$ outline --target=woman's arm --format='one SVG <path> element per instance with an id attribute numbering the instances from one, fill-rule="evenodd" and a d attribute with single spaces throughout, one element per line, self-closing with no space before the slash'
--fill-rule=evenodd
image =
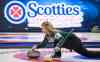
<path id="1" fill-rule="evenodd" d="M 39 45 L 38 44 L 36 48 L 44 48 L 48 43 L 48 41 L 46 35 L 44 39 Z"/>
<path id="2" fill-rule="evenodd" d="M 61 47 L 69 37 L 73 36 L 73 33 L 74 29 L 73 29 L 69 32 L 62 32 L 63 35 L 61 36 L 59 41 L 56 46 L 57 47 Z"/>

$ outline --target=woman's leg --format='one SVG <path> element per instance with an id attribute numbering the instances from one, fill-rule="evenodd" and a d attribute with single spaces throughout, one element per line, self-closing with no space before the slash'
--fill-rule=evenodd
<path id="1" fill-rule="evenodd" d="M 83 46 L 80 39 L 74 35 L 70 37 L 68 38 L 70 39 L 66 40 L 66 41 L 62 47 L 63 47 L 74 50 L 76 52 L 84 56 L 92 58 L 100 58 L 100 50 L 99 52 L 95 51 L 89 51 L 85 48 Z"/>

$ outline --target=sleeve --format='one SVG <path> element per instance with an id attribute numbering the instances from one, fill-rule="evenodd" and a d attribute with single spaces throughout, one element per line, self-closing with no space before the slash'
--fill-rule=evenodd
<path id="1" fill-rule="evenodd" d="M 55 39 L 59 39 L 63 36 L 59 33 L 56 33 L 55 35 Z"/>
<path id="2" fill-rule="evenodd" d="M 58 44 L 57 42 L 56 47 L 57 47 L 61 48 L 63 44 L 64 44 L 67 37 L 69 37 L 70 33 L 69 35 L 66 31 L 66 34 L 65 32 L 61 32 L 64 34 L 58 33 L 61 35 L 58 40 Z"/>
<path id="3" fill-rule="evenodd" d="M 57 47 L 59 47 L 60 48 L 64 42 L 64 37 L 62 37 L 64 36 L 60 37 L 58 42 L 56 46 Z"/>
<path id="4" fill-rule="evenodd" d="M 55 39 L 59 40 L 58 41 L 56 45 L 56 47 L 60 47 L 60 46 L 62 43 L 64 39 L 63 35 L 60 34 L 62 33 L 56 33 L 55 38 Z"/>
<path id="5" fill-rule="evenodd" d="M 47 37 L 45 36 L 43 41 L 38 45 L 37 46 L 36 48 L 44 48 L 48 43 Z"/>

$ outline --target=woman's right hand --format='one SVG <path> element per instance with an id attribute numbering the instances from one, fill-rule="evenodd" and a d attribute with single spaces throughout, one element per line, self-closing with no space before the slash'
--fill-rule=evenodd
<path id="1" fill-rule="evenodd" d="M 32 48 L 33 51 L 37 49 L 37 46 L 35 44 Z"/>

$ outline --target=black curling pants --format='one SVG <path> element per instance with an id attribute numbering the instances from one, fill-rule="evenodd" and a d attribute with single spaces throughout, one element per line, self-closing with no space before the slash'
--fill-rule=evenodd
<path id="1" fill-rule="evenodd" d="M 76 36 L 73 34 L 73 35 L 66 39 L 65 43 L 63 44 L 64 45 L 60 47 L 62 48 L 66 48 L 72 50 L 73 50 L 83 56 L 91 58 L 100 58 L 100 51 L 90 51 L 83 47 L 83 46 L 80 39 Z M 61 54 L 60 50 L 59 52 L 54 53 L 57 54 L 59 57 Z"/>

